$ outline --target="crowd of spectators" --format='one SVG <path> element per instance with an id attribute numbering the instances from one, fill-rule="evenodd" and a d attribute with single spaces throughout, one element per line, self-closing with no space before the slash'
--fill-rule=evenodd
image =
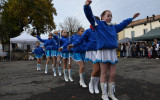
<path id="1" fill-rule="evenodd" d="M 143 57 L 148 58 L 153 58 L 158 59 L 160 58 L 160 54 L 159 50 L 160 48 L 159 43 L 156 38 L 155 40 L 154 38 L 154 42 L 151 44 L 144 42 L 128 43 L 124 43 L 118 44 L 117 52 L 118 56 L 118 57 L 125 58 L 131 57 L 134 58 L 145 58 Z"/>

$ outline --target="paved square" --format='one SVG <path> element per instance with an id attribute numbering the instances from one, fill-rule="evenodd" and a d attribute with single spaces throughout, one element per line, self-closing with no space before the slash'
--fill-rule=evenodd
<path id="1" fill-rule="evenodd" d="M 0 62 L 0 100 L 101 100 L 101 94 L 97 95 L 95 94 L 93 95 L 89 93 L 88 88 L 86 89 L 81 88 L 79 85 L 78 65 L 74 62 L 73 63 L 73 76 L 74 82 L 72 83 L 70 82 L 66 83 L 63 78 L 63 76 L 59 77 L 53 77 L 51 69 L 51 63 L 49 67 L 49 72 L 46 76 L 44 73 L 44 69 L 45 61 L 42 61 L 42 71 L 36 71 L 36 61 L 15 61 L 11 62 Z M 116 93 L 115 94 L 119 100 L 159 100 L 160 98 L 160 60 L 151 59 L 147 59 L 143 58 L 143 59 L 124 58 L 120 58 L 118 63 L 117 66 L 116 89 Z M 85 67 L 85 77 L 86 82 L 88 85 L 90 78 L 90 74 L 92 70 L 92 67 L 90 63 L 87 63 Z"/>

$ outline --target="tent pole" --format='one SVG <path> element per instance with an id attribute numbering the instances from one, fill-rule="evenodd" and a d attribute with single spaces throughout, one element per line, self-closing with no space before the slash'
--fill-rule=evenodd
<path id="1" fill-rule="evenodd" d="M 11 40 L 10 42 L 10 63 L 11 61 Z"/>

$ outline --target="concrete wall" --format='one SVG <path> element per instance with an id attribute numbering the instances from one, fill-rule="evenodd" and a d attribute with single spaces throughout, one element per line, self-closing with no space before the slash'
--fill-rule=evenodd
<path id="1" fill-rule="evenodd" d="M 121 40 L 125 38 L 124 30 L 118 33 L 118 40 Z"/>

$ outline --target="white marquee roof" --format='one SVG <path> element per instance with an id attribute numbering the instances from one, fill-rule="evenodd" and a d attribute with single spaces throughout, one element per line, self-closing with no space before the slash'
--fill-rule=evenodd
<path id="1" fill-rule="evenodd" d="M 37 41 L 39 40 L 35 37 L 34 37 L 25 31 L 23 31 L 19 36 L 12 38 L 10 38 L 11 43 L 27 43 L 31 42 L 32 43 Z"/>

